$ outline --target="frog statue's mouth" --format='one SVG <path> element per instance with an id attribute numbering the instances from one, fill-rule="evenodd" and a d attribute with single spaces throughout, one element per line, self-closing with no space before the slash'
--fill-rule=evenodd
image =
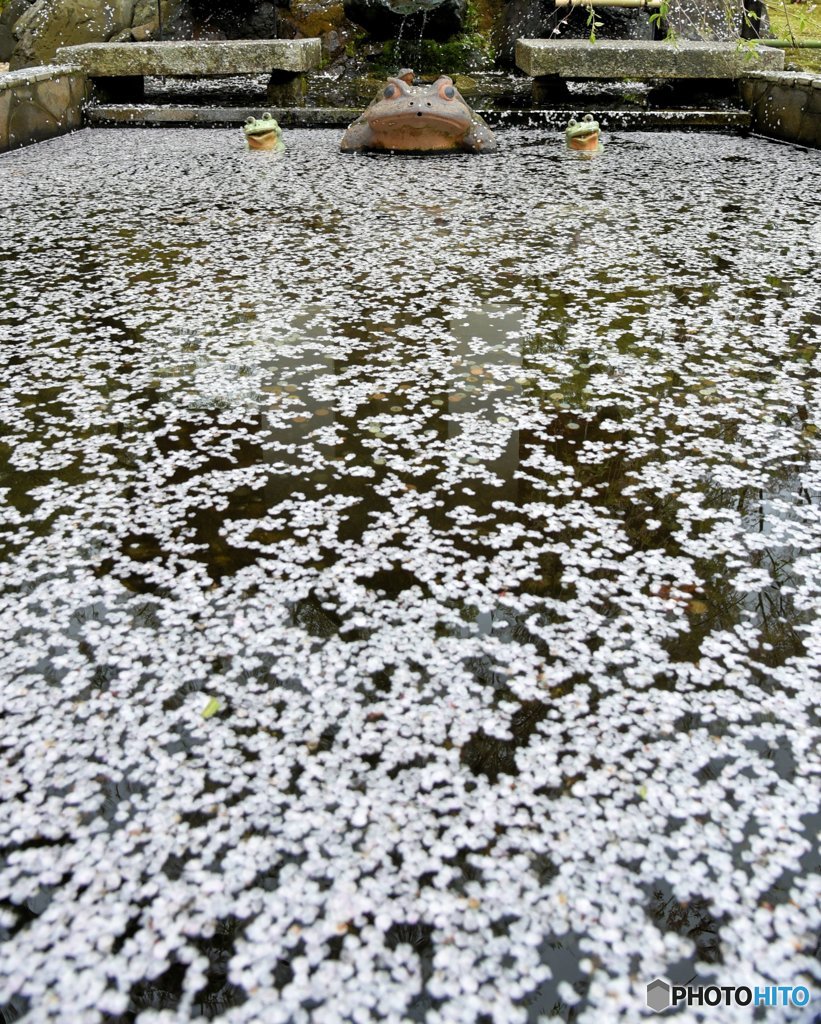
<path id="1" fill-rule="evenodd" d="M 410 100 L 400 106 L 396 105 L 391 111 L 372 116 L 368 123 L 375 137 L 389 147 L 396 149 L 417 149 L 422 145 L 430 149 L 445 148 L 469 131 L 471 123 L 469 116 L 457 109 L 446 113 L 427 109 L 418 102 Z"/>
<path id="2" fill-rule="evenodd" d="M 464 134 L 470 126 L 470 117 L 457 109 L 446 114 L 421 107 L 410 100 L 406 107 L 393 110 L 389 113 L 372 116 L 369 120 L 369 125 L 375 133 L 400 129 L 406 131 L 437 131 L 449 136 L 458 136 Z"/>
<path id="3" fill-rule="evenodd" d="M 600 126 L 598 122 L 588 113 L 580 123 L 571 118 L 566 129 L 566 141 L 570 149 L 585 150 L 593 149 L 598 147 Z"/>

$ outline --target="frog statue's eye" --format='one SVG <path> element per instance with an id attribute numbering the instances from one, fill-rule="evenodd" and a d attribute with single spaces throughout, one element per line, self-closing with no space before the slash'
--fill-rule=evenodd
<path id="1" fill-rule="evenodd" d="M 594 119 L 592 115 L 593 114 L 585 114 L 584 119 L 583 117 L 584 122 L 592 122 Z"/>
<path id="2" fill-rule="evenodd" d="M 385 99 L 391 99 L 397 96 L 400 90 L 394 84 L 388 84 L 384 90 L 383 95 Z"/>
<path id="3" fill-rule="evenodd" d="M 571 118 L 568 123 L 568 127 L 572 128 L 576 126 L 577 122 L 575 119 Z"/>
<path id="4" fill-rule="evenodd" d="M 440 81 L 438 92 L 440 98 L 451 101 L 456 97 L 456 90 L 451 80 L 444 76 Z"/>

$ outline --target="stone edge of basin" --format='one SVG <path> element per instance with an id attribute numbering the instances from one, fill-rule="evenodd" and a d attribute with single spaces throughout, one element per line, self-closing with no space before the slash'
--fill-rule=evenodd
<path id="1" fill-rule="evenodd" d="M 29 67 L 0 74 L 0 92 L 17 87 L 29 85 L 43 81 L 47 81 L 63 75 L 84 73 L 77 66 L 70 64 L 55 64 Z"/>
<path id="2" fill-rule="evenodd" d="M 84 127 L 84 107 L 87 96 L 87 78 L 77 66 L 65 65 L 48 65 L 22 69 L 0 74 L 0 153 L 52 138 Z"/>
<path id="3" fill-rule="evenodd" d="M 59 62 L 77 65 L 90 77 L 122 77 L 146 75 L 214 76 L 275 71 L 302 73 L 318 68 L 322 62 L 321 42 L 317 37 L 297 40 L 176 41 L 143 43 L 92 43 L 60 48 L 56 55 Z"/>
<path id="4" fill-rule="evenodd" d="M 555 76 L 566 79 L 737 79 L 757 70 L 781 70 L 785 60 L 784 51 L 759 45 L 752 48 L 740 47 L 735 43 L 684 41 L 673 43 L 644 40 L 578 40 L 526 39 L 516 40 L 516 66 L 527 75 L 534 78 Z"/>
<path id="5" fill-rule="evenodd" d="M 88 111 L 88 122 L 95 127 L 160 127 L 164 126 L 213 127 L 241 126 L 248 116 L 257 116 L 260 107 L 200 107 L 193 105 L 170 106 L 155 104 L 125 105 L 92 105 Z M 595 115 L 605 129 L 627 131 L 667 128 L 747 130 L 751 124 L 748 110 L 707 110 L 695 109 L 678 111 L 606 110 Z M 279 107 L 270 109 L 272 114 L 284 128 L 344 128 L 361 113 L 360 108 Z M 496 129 L 511 126 L 535 127 L 551 130 L 563 129 L 569 116 L 566 109 L 538 109 L 503 111 L 479 109 L 478 113 Z"/>
<path id="6" fill-rule="evenodd" d="M 775 72 L 763 71 L 746 74 L 739 82 L 741 98 L 751 113 L 751 128 L 753 132 L 792 143 L 821 149 L 821 75 L 802 72 Z"/>
<path id="7" fill-rule="evenodd" d="M 0 153 L 75 130 L 88 124 L 117 126 L 179 123 L 232 124 L 246 117 L 246 108 L 233 108 L 209 112 L 208 108 L 180 108 L 169 116 L 159 107 L 87 106 L 88 83 L 83 70 L 74 65 L 62 64 L 28 68 L 0 74 Z M 725 127 L 746 128 L 765 136 L 821 149 L 821 75 L 797 72 L 747 70 L 739 79 L 739 87 L 746 110 L 734 112 Z M 344 125 L 358 113 L 358 108 L 281 108 L 282 123 L 292 127 L 332 127 Z M 520 112 L 527 117 L 524 123 L 552 126 L 552 110 Z M 700 124 L 689 125 L 679 117 L 664 119 L 672 127 L 722 127 L 710 119 L 716 112 L 706 112 Z M 484 115 L 500 126 L 505 123 L 519 123 L 517 112 L 488 112 Z M 618 111 L 607 111 L 614 119 L 613 127 L 627 129 L 627 121 L 616 124 Z"/>

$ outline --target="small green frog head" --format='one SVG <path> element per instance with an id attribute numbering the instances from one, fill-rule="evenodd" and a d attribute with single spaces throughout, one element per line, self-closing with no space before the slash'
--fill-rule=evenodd
<path id="1" fill-rule="evenodd" d="M 566 141 L 569 148 L 588 151 L 597 149 L 599 145 L 599 139 L 600 125 L 591 114 L 585 114 L 581 121 L 571 118 L 566 128 Z"/>
<path id="2" fill-rule="evenodd" d="M 263 113 L 260 118 L 249 117 L 242 128 L 250 149 L 281 150 L 285 148 L 282 138 L 282 131 L 278 123 L 270 113 Z"/>

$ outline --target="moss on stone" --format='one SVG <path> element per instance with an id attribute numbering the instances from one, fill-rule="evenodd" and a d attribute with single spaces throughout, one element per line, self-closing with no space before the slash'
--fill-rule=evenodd
<path id="1" fill-rule="evenodd" d="M 394 40 L 385 41 L 381 53 L 373 63 L 376 69 L 392 72 L 401 64 L 409 64 L 420 74 L 439 73 L 464 73 L 491 65 L 493 60 L 493 50 L 488 40 L 477 32 L 470 32 L 455 36 L 444 42 L 429 40 L 404 40 L 399 44 Z"/>
<path id="2" fill-rule="evenodd" d="M 343 4 L 337 0 L 323 0 L 319 3 L 314 0 L 292 0 L 289 11 L 290 20 L 303 36 L 312 37 L 317 37 L 338 27 L 344 19 L 344 11 Z"/>
<path id="3" fill-rule="evenodd" d="M 468 0 L 466 26 L 468 30 L 480 33 L 487 39 L 493 38 L 494 34 L 503 21 L 504 13 L 504 0 Z"/>

